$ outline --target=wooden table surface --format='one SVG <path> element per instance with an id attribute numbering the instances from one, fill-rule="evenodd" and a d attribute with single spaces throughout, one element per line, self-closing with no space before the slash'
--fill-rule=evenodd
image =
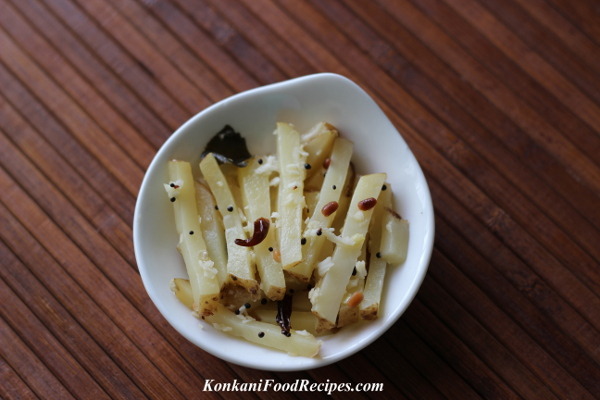
<path id="1" fill-rule="evenodd" d="M 475 398 L 590 399 L 600 395 L 600 11 L 598 1 L 548 0 L 309 0 L 0 0 L 0 397 L 7 399 L 63 399 L 296 398 L 320 393 L 263 391 L 238 393 L 204 391 L 207 382 L 339 383 L 383 383 L 384 393 L 334 393 L 333 398 L 359 398 L 367 395 L 398 399 Z M 131 226 L 136 198 L 145 170 L 158 148 L 180 124 L 209 105 L 238 92 L 295 77 L 325 71 L 346 75 L 368 91 L 396 125 L 420 162 L 431 188 L 436 214 L 435 246 L 427 277 L 410 308 L 386 334 L 358 354 L 336 364 L 314 370 L 285 373 L 248 369 L 221 361 L 188 342 L 162 318 L 144 290 L 134 257 Z"/>

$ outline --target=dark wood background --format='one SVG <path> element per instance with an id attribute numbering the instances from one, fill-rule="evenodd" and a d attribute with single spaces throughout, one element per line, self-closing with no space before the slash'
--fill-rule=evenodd
<path id="1" fill-rule="evenodd" d="M 0 0 L 0 397 L 7 399 L 125 398 L 129 399 L 230 398 L 233 394 L 202 392 L 205 380 L 251 382 L 272 379 L 276 382 L 382 382 L 385 398 L 592 399 L 600 393 L 600 4 L 593 0 L 346 0 L 342 1 L 250 0 Z M 218 360 L 184 340 L 162 319 L 143 289 L 133 253 L 131 224 L 136 196 L 145 170 L 157 149 L 182 122 L 209 105 L 239 91 L 324 70 L 346 75 L 367 90 L 390 117 L 421 162 L 432 192 L 436 214 L 435 248 L 426 281 L 411 307 L 381 339 L 349 359 L 320 369 L 290 374 L 247 369 Z M 307 393 L 238 393 L 235 398 L 295 398 Z M 359 398 L 359 394 L 337 394 L 333 398 Z"/>

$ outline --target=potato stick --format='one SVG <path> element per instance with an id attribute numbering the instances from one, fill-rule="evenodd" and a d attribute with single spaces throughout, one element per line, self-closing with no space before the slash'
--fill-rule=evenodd
<path id="1" fill-rule="evenodd" d="M 276 131 L 277 139 L 277 153 L 279 162 L 280 178 L 278 197 L 278 238 L 280 245 L 281 260 L 282 266 L 286 270 L 299 263 L 302 259 L 301 239 L 302 231 L 302 211 L 305 203 L 303 188 L 306 168 L 304 167 L 306 155 L 300 145 L 300 135 L 290 124 L 278 123 Z"/>
<path id="2" fill-rule="evenodd" d="M 344 184 L 344 189 L 340 197 L 339 203 L 339 207 L 333 222 L 332 225 L 335 231 L 339 232 L 342 228 L 352 195 L 354 191 L 357 182 L 360 177 L 356 173 L 354 167 L 351 162 L 347 173 L 346 180 Z"/>
<path id="3" fill-rule="evenodd" d="M 192 310 L 194 309 L 193 305 L 194 301 L 190 282 L 188 279 L 180 278 L 173 278 L 170 285 L 171 291 L 175 294 L 177 298 L 181 303 L 187 307 Z"/>
<path id="4" fill-rule="evenodd" d="M 386 272 L 387 264 L 383 259 L 375 259 L 375 255 L 372 255 L 372 257 L 367 281 L 365 283 L 364 298 L 360 306 L 360 315 L 362 319 L 369 320 L 377 319 L 380 308 L 381 293 L 383 286 Z"/>
<path id="5" fill-rule="evenodd" d="M 248 222 L 253 224 L 258 218 L 265 218 L 271 222 L 270 192 L 269 181 L 269 177 L 267 173 L 261 174 L 256 172 L 260 165 L 256 160 L 251 160 L 247 167 L 239 169 L 238 173 L 239 183 L 244 203 L 244 208 L 248 217 Z M 253 247 L 256 255 L 257 268 L 261 279 L 261 287 L 266 297 L 272 300 L 278 300 L 282 299 L 285 293 L 285 282 L 281 263 L 275 260 L 272 253 L 277 246 L 274 226 L 271 223 L 267 235 L 263 241 Z"/>
<path id="6" fill-rule="evenodd" d="M 220 290 L 217 274 L 218 272 L 214 265 L 213 261 L 209 259 L 207 250 L 200 226 L 195 195 L 195 184 L 189 163 L 182 161 L 171 160 L 168 164 L 168 168 L 170 183 L 164 185 L 172 203 L 175 215 L 176 228 L 179 235 L 178 248 L 183 258 L 191 284 L 194 301 L 194 309 L 201 313 L 205 313 L 214 307 L 214 303 L 218 301 Z"/>
<path id="7" fill-rule="evenodd" d="M 170 160 L 167 165 L 169 178 L 170 180 L 169 184 L 164 184 L 165 189 L 173 205 L 176 228 L 179 235 L 183 232 L 188 231 L 192 228 L 198 228 L 198 215 L 195 197 L 195 193 L 194 182 L 191 170 L 191 166 L 188 162 L 175 160 Z"/>
<path id="8" fill-rule="evenodd" d="M 233 286 L 223 292 L 220 303 L 226 305 L 230 309 L 246 310 L 250 308 L 253 312 L 261 308 L 268 308 L 276 310 L 277 306 L 276 302 L 269 302 L 265 304 L 260 300 L 255 298 L 251 299 L 247 291 L 239 286 Z M 170 286 L 171 290 L 182 304 L 191 310 L 193 310 L 193 298 L 190 281 L 188 279 L 180 278 L 172 278 Z M 238 295 L 242 295 L 244 297 L 239 297 Z"/>
<path id="9" fill-rule="evenodd" d="M 333 264 L 310 292 L 310 298 L 313 305 L 312 312 L 321 319 L 321 329 L 330 329 L 335 325 L 340 305 L 353 269 L 360 253 L 368 228 L 373 209 L 373 200 L 378 198 L 380 192 L 386 177 L 386 173 L 380 173 L 361 176 L 351 201 L 342 231 L 342 240 L 337 244 L 332 257 Z"/>
<path id="10" fill-rule="evenodd" d="M 212 153 L 208 153 L 200 163 L 200 169 L 214 196 L 221 214 L 225 231 L 228 255 L 227 270 L 231 281 L 244 287 L 252 294 L 258 294 L 258 283 L 255 278 L 255 269 L 251 259 L 249 248 L 235 244 L 235 239 L 246 239 L 246 234 L 243 229 L 240 215 L 241 211 L 235 202 L 228 184 L 217 162 Z"/>
<path id="11" fill-rule="evenodd" d="M 282 334 L 280 326 L 264 322 L 258 321 L 250 317 L 242 315 L 236 315 L 220 303 L 216 312 L 212 315 L 205 317 L 206 321 L 212 324 L 214 328 L 222 331 L 232 336 L 241 337 L 250 342 L 284 351 L 291 355 L 296 356 L 313 357 L 318 354 L 321 344 L 313 335 L 306 331 L 300 331 L 292 329 L 289 337 Z"/>
<path id="12" fill-rule="evenodd" d="M 384 215 L 382 223 L 385 228 L 382 234 L 380 251 L 382 258 L 392 265 L 400 265 L 405 261 L 407 253 L 409 234 L 409 227 L 408 222 L 400 217 L 392 208 L 388 207 Z"/>
<path id="13" fill-rule="evenodd" d="M 336 328 L 341 328 L 347 325 L 349 325 L 359 320 L 359 309 L 358 305 L 363 299 L 362 285 L 359 290 L 357 287 L 355 290 L 348 292 L 344 295 L 342 303 L 340 305 L 337 322 L 336 323 Z M 355 281 L 355 279 L 351 279 L 350 282 Z M 361 280 L 361 286 L 364 281 L 365 280 Z"/>
<path id="14" fill-rule="evenodd" d="M 359 307 L 364 298 L 364 289 L 365 277 L 367 273 L 365 260 L 367 255 L 368 235 L 361 250 L 361 254 L 352 272 L 352 276 L 349 280 L 340 308 L 336 327 L 340 328 L 353 323 L 359 320 Z"/>
<path id="15" fill-rule="evenodd" d="M 243 203 L 242 198 L 241 188 L 239 187 L 238 176 L 238 171 L 240 167 L 238 167 L 232 164 L 221 164 L 220 168 L 228 184 L 234 200 L 235 204 L 242 206 Z M 241 208 L 237 210 L 240 211 L 240 216 L 242 223 L 246 223 L 246 217 Z"/>
<path id="16" fill-rule="evenodd" d="M 335 138 L 338 138 L 339 133 L 333 125 L 323 122 L 319 122 L 310 130 L 301 136 L 301 140 L 303 148 L 308 154 L 305 162 L 311 167 L 307 171 L 307 179 L 320 172 L 325 159 L 330 155 Z"/>
<path id="17" fill-rule="evenodd" d="M 304 235 L 306 242 L 302 249 L 303 258 L 302 262 L 287 270 L 292 274 L 301 280 L 308 281 L 321 254 L 321 249 L 326 239 L 321 230 L 330 228 L 339 206 L 339 202 L 344 186 L 353 150 L 353 144 L 348 140 L 341 138 L 337 138 L 334 143 L 329 168 L 321 189 L 317 203 L 314 207 L 313 213 L 307 225 Z"/>
<path id="18" fill-rule="evenodd" d="M 213 261 L 218 271 L 219 286 L 223 287 L 227 279 L 227 259 L 226 242 L 221 214 L 216 209 L 216 203 L 206 184 L 196 181 L 195 185 L 198 210 L 200 218 L 200 224 L 210 259 Z"/>
<path id="19" fill-rule="evenodd" d="M 360 305 L 360 313 L 361 319 L 371 320 L 377 318 L 386 271 L 387 263 L 381 256 L 381 240 L 382 232 L 385 228 L 382 222 L 387 208 L 391 207 L 392 201 L 392 192 L 390 184 L 385 184 L 386 189 L 381 192 L 376 206 L 374 212 L 369 230 L 369 267 L 363 294 L 364 298 Z"/>

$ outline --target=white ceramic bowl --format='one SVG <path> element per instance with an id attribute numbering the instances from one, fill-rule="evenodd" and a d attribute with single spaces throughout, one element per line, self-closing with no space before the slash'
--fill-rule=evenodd
<path id="1" fill-rule="evenodd" d="M 197 114 L 177 130 L 161 147 L 147 170 L 138 196 L 133 223 L 134 247 L 139 270 L 147 292 L 158 309 L 171 325 L 186 338 L 201 348 L 219 358 L 240 365 L 259 369 L 285 371 L 311 369 L 338 361 L 359 351 L 383 334 L 406 310 L 419 288 L 426 273 L 432 250 L 434 234 L 434 215 L 428 186 L 418 163 L 399 133 L 370 96 L 352 81 L 339 75 L 324 72 L 258 88 L 238 94 L 219 102 Z M 387 281 L 384 289 L 380 317 L 376 321 L 347 327 L 335 334 L 324 337 L 320 356 L 314 359 L 291 356 L 231 337 L 192 316 L 191 312 L 179 302 L 170 290 L 169 284 L 172 277 L 186 277 L 184 264 L 176 249 L 177 235 L 175 230 L 172 206 L 164 193 L 163 183 L 168 181 L 166 164 L 169 159 L 177 158 L 190 161 L 198 174 L 199 156 L 208 140 L 227 123 L 245 136 L 251 154 L 275 153 L 273 130 L 278 120 L 292 123 L 302 132 L 321 120 L 330 122 L 355 144 L 354 163 L 359 173 L 386 172 L 394 192 L 396 210 L 410 222 L 410 237 L 407 261 L 401 266 L 388 268 Z"/>

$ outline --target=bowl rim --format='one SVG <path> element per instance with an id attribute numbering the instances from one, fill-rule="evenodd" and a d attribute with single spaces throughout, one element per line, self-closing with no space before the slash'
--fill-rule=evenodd
<path id="1" fill-rule="evenodd" d="M 359 352 L 379 338 L 394 325 L 406 311 L 416 296 L 424 280 L 428 270 L 433 250 L 435 233 L 435 221 L 433 204 L 427 180 L 418 161 L 402 135 L 375 101 L 367 92 L 351 79 L 339 74 L 327 72 L 322 72 L 293 78 L 265 85 L 234 94 L 212 104 L 192 116 L 174 131 L 169 136 L 156 152 L 146 170 L 137 194 L 132 223 L 133 231 L 133 240 L 136 263 L 146 292 L 161 315 L 172 326 L 170 320 L 166 315 L 166 311 L 160 306 L 161 302 L 151 287 L 149 272 L 143 265 L 141 253 L 140 220 L 141 206 L 144 201 L 142 194 L 152 178 L 148 172 L 155 169 L 155 165 L 161 161 L 159 155 L 167 149 L 192 126 L 207 115 L 217 109 L 250 96 L 256 96 L 262 93 L 303 84 L 307 81 L 317 81 L 321 80 L 336 81 L 352 86 L 362 92 L 371 103 L 381 112 L 382 116 L 396 131 L 408 149 L 408 155 L 412 157 L 416 163 L 418 179 L 423 182 L 423 212 L 427 215 L 423 248 L 423 252 L 420 256 L 418 272 L 414 277 L 405 297 L 405 306 L 400 308 L 390 316 L 375 334 L 371 335 L 350 351 L 331 356 L 326 359 L 319 359 L 307 368 L 291 365 L 263 366 L 230 357 L 227 353 L 215 352 L 212 347 L 199 344 L 196 339 L 174 327 L 173 328 L 180 334 L 197 347 L 218 358 L 231 363 L 245 367 L 261 370 L 280 371 L 298 371 L 319 368 L 339 361 Z"/>

